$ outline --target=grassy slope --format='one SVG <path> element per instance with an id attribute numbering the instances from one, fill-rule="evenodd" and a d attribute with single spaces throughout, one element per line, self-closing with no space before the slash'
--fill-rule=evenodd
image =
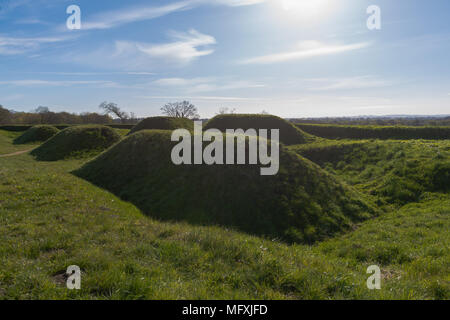
<path id="1" fill-rule="evenodd" d="M 0 298 L 149 298 L 153 299 L 202 298 L 277 298 L 288 299 L 305 298 L 449 298 L 449 254 L 450 200 L 447 195 L 435 195 L 421 204 L 413 204 L 366 222 L 356 231 L 314 246 L 295 245 L 291 246 L 216 227 L 196 227 L 185 224 L 160 223 L 144 216 L 132 205 L 121 201 L 113 195 L 69 174 L 71 170 L 79 167 L 84 160 L 61 161 L 56 163 L 36 162 L 28 154 L 0 160 Z M 69 291 L 54 277 L 71 264 L 78 264 L 82 269 L 82 291 Z M 369 291 L 365 286 L 366 278 L 365 269 L 373 263 L 381 265 L 384 276 L 381 291 Z M 4 153 L 4 145 L 0 145 L 0 154 Z"/>
<path id="2" fill-rule="evenodd" d="M 132 134 L 142 130 L 167 130 L 186 129 L 191 131 L 194 130 L 194 121 L 186 118 L 179 118 L 160 116 L 155 117 L 149 117 L 142 120 L 137 124 L 130 130 L 129 134 Z"/>
<path id="3" fill-rule="evenodd" d="M 106 149 L 121 139 L 121 135 L 113 128 L 100 125 L 81 125 L 66 128 L 58 133 L 50 139 L 45 142 L 40 146 L 31 152 L 38 160 L 47 161 L 55 161 L 68 158 L 79 157 L 96 154 Z"/>
<path id="4" fill-rule="evenodd" d="M 130 129 L 115 129 L 115 130 L 119 135 L 123 137 L 127 135 L 130 131 Z"/>
<path id="5" fill-rule="evenodd" d="M 444 192 L 449 190 L 450 178 L 450 141 L 411 140 L 405 141 L 357 141 L 346 140 L 338 142 L 330 141 L 304 146 L 293 146 L 291 149 L 318 164 L 331 173 L 338 176 L 343 180 L 366 194 L 376 197 L 379 205 L 390 204 L 398 206 L 417 201 L 427 196 L 428 192 Z"/>
<path id="6" fill-rule="evenodd" d="M 59 132 L 59 131 L 60 130 L 53 126 L 47 125 L 38 125 L 32 127 L 26 131 L 20 136 L 14 140 L 14 144 L 25 144 L 35 142 L 43 142 L 47 140 Z"/>
<path id="7" fill-rule="evenodd" d="M 143 130 L 128 137 L 77 171 L 77 175 L 131 202 L 151 216 L 166 220 L 187 221 L 193 224 L 233 226 L 250 233 L 260 235 L 267 235 L 289 241 L 305 243 L 320 240 L 351 228 L 355 223 L 376 215 L 376 210 L 361 196 L 309 161 L 288 150 L 282 146 L 280 150 L 280 172 L 274 176 L 261 176 L 258 166 L 233 165 L 214 165 L 174 166 L 170 158 L 171 148 L 175 143 L 170 141 L 170 131 Z"/>
<path id="8" fill-rule="evenodd" d="M 214 117 L 207 122 L 204 127 L 204 130 L 211 129 L 217 129 L 223 132 L 229 129 L 241 129 L 245 130 L 252 129 L 258 130 L 263 129 L 279 129 L 279 139 L 281 143 L 288 145 L 309 143 L 317 140 L 317 137 L 311 135 L 303 131 L 294 125 L 294 124 L 279 117 L 271 115 L 253 114 L 222 114 Z"/>
<path id="9" fill-rule="evenodd" d="M 20 136 L 23 132 L 16 132 L 0 130 L 0 155 L 8 154 L 12 153 L 31 149 L 36 146 L 39 144 L 34 143 L 18 145 L 12 143 L 13 140 Z"/>

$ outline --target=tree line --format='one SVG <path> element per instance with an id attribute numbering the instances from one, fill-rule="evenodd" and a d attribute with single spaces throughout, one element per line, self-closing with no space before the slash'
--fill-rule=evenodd
<path id="1" fill-rule="evenodd" d="M 403 140 L 414 139 L 428 139 L 433 140 L 450 139 L 450 127 L 446 126 L 384 126 L 362 125 L 344 125 L 322 124 L 316 124 L 296 123 L 296 126 L 302 130 L 310 134 L 324 138 L 331 139 L 381 139 L 385 140 L 390 139 L 399 139 Z"/>
<path id="2" fill-rule="evenodd" d="M 140 120 L 131 112 L 123 111 L 116 103 L 104 101 L 98 107 L 102 110 L 101 114 L 94 112 L 87 112 L 79 114 L 66 112 L 51 112 L 48 107 L 41 106 L 30 112 L 18 112 L 6 109 L 0 104 L 0 125 L 4 125 L 15 124 L 19 125 L 24 124 L 28 125 L 39 124 L 109 124 L 113 123 L 130 124 L 135 124 Z M 198 119 L 200 116 L 196 107 L 188 101 L 180 101 L 182 102 L 168 103 L 160 109 L 163 114 L 169 117 L 175 117 L 193 119 Z"/>
<path id="3" fill-rule="evenodd" d="M 363 125 L 386 126 L 394 126 L 398 125 L 411 126 L 450 126 L 450 116 L 446 117 L 429 116 L 429 117 L 414 116 L 404 117 L 387 117 L 337 117 L 315 118 L 306 118 L 292 119 L 290 120 L 297 123 L 312 124 L 320 124 L 343 125 Z"/>
<path id="4" fill-rule="evenodd" d="M 11 124 L 84 124 L 108 124 L 114 122 L 113 118 L 107 114 L 101 114 L 93 112 L 89 113 L 89 112 L 78 114 L 66 112 L 52 112 L 46 107 L 39 107 L 31 112 L 17 112 L 9 110 L 0 105 L 0 124 L 4 125 Z"/>

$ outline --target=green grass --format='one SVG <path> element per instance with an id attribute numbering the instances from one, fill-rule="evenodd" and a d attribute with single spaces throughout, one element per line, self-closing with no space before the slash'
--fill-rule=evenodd
<path id="1" fill-rule="evenodd" d="M 130 131 L 130 129 L 117 129 L 119 128 L 115 129 L 115 130 L 119 135 L 123 137 L 127 135 Z"/>
<path id="2" fill-rule="evenodd" d="M 56 127 L 48 125 L 37 125 L 30 128 L 21 135 L 14 140 L 15 145 L 16 144 L 24 144 L 36 142 L 43 142 L 47 140 L 52 137 L 60 131 L 56 128 Z"/>
<path id="3" fill-rule="evenodd" d="M 330 139 L 379 139 L 388 140 L 397 139 L 401 140 L 414 139 L 429 139 L 446 140 L 450 139 L 450 127 L 446 126 L 439 127 L 435 126 L 411 127 L 413 126 L 388 126 L 366 125 L 343 125 L 321 124 L 309 124 L 297 123 L 296 126 L 307 133 L 320 137 Z"/>
<path id="4" fill-rule="evenodd" d="M 230 226 L 254 234 L 281 238 L 286 241 L 301 242 L 312 242 L 326 238 L 336 233 L 351 229 L 354 223 L 372 217 L 376 212 L 375 208 L 362 197 L 311 162 L 280 146 L 280 168 L 278 174 L 271 176 L 261 176 L 259 166 L 251 165 L 174 165 L 171 160 L 171 149 L 176 143 L 171 141 L 171 131 L 144 130 L 131 135 L 75 172 L 78 176 L 110 191 L 135 205 L 150 216 L 165 220 L 186 221 L 194 224 Z"/>
<path id="5" fill-rule="evenodd" d="M 379 205 L 386 204 L 401 205 L 419 201 L 426 196 L 428 192 L 448 192 L 450 184 L 450 141 L 415 140 L 399 141 L 370 141 L 331 141 L 302 146 L 295 146 L 291 149 L 320 165 L 329 172 L 366 194 L 374 196 L 377 200 Z"/>
<path id="6" fill-rule="evenodd" d="M 430 195 L 428 199 L 407 205 L 398 210 L 362 224 L 357 231 L 336 239 L 327 241 L 318 246 L 323 254 L 344 259 L 353 266 L 372 264 L 380 265 L 385 272 L 384 279 L 387 283 L 388 290 L 396 291 L 402 287 L 399 293 L 401 298 L 422 298 L 427 295 L 436 299 L 450 299 L 450 257 L 449 253 L 450 243 L 449 229 L 450 225 L 450 201 L 448 195 Z"/>
<path id="7" fill-rule="evenodd" d="M 185 223 L 159 222 L 142 214 L 136 207 L 89 183 L 70 174 L 88 159 L 76 159 L 54 162 L 38 162 L 29 155 L 24 154 L 10 158 L 0 158 L 0 298 L 5 299 L 449 299 L 450 254 L 448 249 L 450 244 L 450 197 L 444 193 L 430 193 L 418 203 L 412 203 L 362 223 L 353 232 L 313 245 L 288 245 L 276 240 L 269 240 L 224 228 L 195 226 Z M 71 264 L 79 265 L 82 270 L 81 291 L 67 290 L 58 275 Z M 372 264 L 378 264 L 382 270 L 382 289 L 373 291 L 366 289 L 366 268 Z M 0 154 L 7 153 L 14 137 L 0 131 Z"/>
<path id="8" fill-rule="evenodd" d="M 120 134 L 114 129 L 109 127 L 98 125 L 84 125 L 80 126 L 75 126 L 66 128 L 37 148 L 33 150 L 31 154 L 36 157 L 36 159 L 44 161 L 55 161 L 73 157 L 82 157 L 87 155 L 85 154 L 95 154 L 104 150 L 120 140 L 121 138 Z"/>
<path id="9" fill-rule="evenodd" d="M 5 154 L 9 154 L 22 151 L 29 150 L 37 146 L 38 145 L 36 142 L 27 144 L 18 145 L 13 143 L 13 140 L 19 137 L 22 133 L 23 132 L 17 132 L 0 130 L 0 156 Z"/>
<path id="10" fill-rule="evenodd" d="M 279 129 L 279 138 L 280 142 L 287 145 L 302 144 L 315 141 L 317 138 L 303 131 L 290 122 L 276 116 L 271 115 L 251 114 L 225 114 L 223 115 L 218 115 L 211 119 L 207 122 L 204 129 L 217 129 L 224 132 L 228 129 L 244 129 L 242 130 L 254 129 L 258 131 L 260 129 L 269 129 L 268 135 L 270 136 L 270 129 Z"/>
<path id="11" fill-rule="evenodd" d="M 132 134 L 142 130 L 167 130 L 186 129 L 192 131 L 194 128 L 194 123 L 192 120 L 185 118 L 179 118 L 159 116 L 160 117 L 149 117 L 141 121 L 137 124 L 130 130 L 129 134 Z"/>

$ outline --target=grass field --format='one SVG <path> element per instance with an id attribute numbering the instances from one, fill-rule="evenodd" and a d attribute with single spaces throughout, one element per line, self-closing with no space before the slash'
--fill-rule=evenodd
<path id="1" fill-rule="evenodd" d="M 18 137 L 23 133 L 21 132 L 15 132 L 0 130 L 0 155 L 3 155 L 18 152 L 32 149 L 40 144 L 36 143 L 24 144 L 19 145 L 13 143 L 13 140 Z"/>
<path id="2" fill-rule="evenodd" d="M 373 196 L 378 205 L 389 204 L 398 206 L 412 202 L 416 202 L 424 198 L 428 192 L 448 192 L 450 185 L 450 140 L 439 141 L 427 140 L 385 141 L 369 140 L 357 141 L 343 140 L 338 142 L 328 141 L 302 146 L 293 146 L 291 149 L 321 166 L 329 172 L 356 188 L 364 194 Z"/>
<path id="3" fill-rule="evenodd" d="M 369 152 L 366 158 L 354 157 L 350 159 L 346 151 L 338 161 L 316 161 L 329 172 L 361 191 L 379 200 L 384 213 L 356 226 L 353 231 L 310 245 L 288 245 L 276 239 L 265 239 L 217 226 L 200 227 L 184 223 L 160 222 L 145 215 L 133 205 L 71 174 L 90 159 L 76 159 L 53 162 L 36 161 L 29 153 L 0 158 L 0 298 L 7 299 L 450 299 L 450 197 L 447 191 L 423 186 L 417 196 L 412 198 L 397 196 L 391 180 L 399 181 L 399 186 L 410 183 L 409 168 L 414 172 L 423 172 L 424 181 L 415 182 L 420 186 L 430 181 L 434 163 L 448 161 L 449 141 L 409 142 L 396 141 L 396 145 L 373 146 L 358 152 Z M 0 155 L 26 150 L 36 145 L 14 145 L 12 140 L 21 134 L 0 130 Z M 81 290 L 68 290 L 65 286 L 64 274 L 67 267 L 74 264 L 80 266 L 82 273 Z M 374 263 L 382 268 L 381 290 L 368 290 L 366 268 Z M 310 149 L 328 147 L 325 141 L 292 149 L 307 157 L 315 154 Z M 383 156 L 389 149 L 396 150 L 392 156 Z M 381 176 L 393 176 L 387 183 Z M 380 149 L 379 157 L 370 153 Z M 415 160 L 415 166 L 410 167 L 409 160 Z"/>

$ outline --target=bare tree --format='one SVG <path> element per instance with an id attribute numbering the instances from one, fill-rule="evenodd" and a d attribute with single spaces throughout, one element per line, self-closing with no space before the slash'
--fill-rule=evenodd
<path id="1" fill-rule="evenodd" d="M 170 117 L 187 118 L 191 119 L 195 119 L 200 117 L 195 106 L 188 101 L 181 101 L 183 102 L 168 103 L 161 108 L 162 113 Z"/>
<path id="2" fill-rule="evenodd" d="M 108 114 L 112 114 L 119 118 L 122 123 L 124 123 L 129 119 L 129 115 L 125 112 L 120 109 L 117 104 L 113 103 L 109 103 L 105 101 L 106 102 L 102 102 L 99 106 L 99 108 L 104 110 L 105 114 L 110 115 Z"/>
<path id="3" fill-rule="evenodd" d="M 230 114 L 235 114 L 236 112 L 236 108 L 233 108 L 231 109 L 227 107 L 224 107 L 220 108 L 218 113 L 216 113 L 217 115 Z"/>

